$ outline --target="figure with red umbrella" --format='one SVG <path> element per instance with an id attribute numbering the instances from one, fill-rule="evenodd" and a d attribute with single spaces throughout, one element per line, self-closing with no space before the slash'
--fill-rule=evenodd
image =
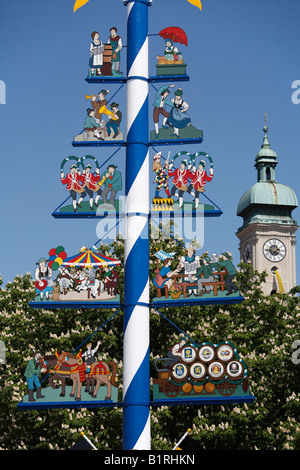
<path id="1" fill-rule="evenodd" d="M 159 32 L 160 36 L 165 39 L 165 48 L 163 57 L 157 56 L 159 63 L 171 64 L 178 63 L 183 63 L 183 57 L 181 53 L 178 48 L 173 43 L 179 43 L 187 46 L 187 37 L 185 33 L 181 28 L 177 27 L 169 27 Z"/>

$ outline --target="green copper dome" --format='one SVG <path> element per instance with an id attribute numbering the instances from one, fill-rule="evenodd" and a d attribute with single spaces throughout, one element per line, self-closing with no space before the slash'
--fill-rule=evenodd
<path id="1" fill-rule="evenodd" d="M 297 198 L 295 192 L 289 187 L 280 183 L 271 181 L 260 181 L 250 188 L 241 198 L 238 204 L 237 215 L 242 216 L 243 212 L 252 204 L 261 205 L 284 206 L 288 206 L 294 210 L 298 205 Z"/>
<path id="2" fill-rule="evenodd" d="M 288 186 L 280 183 L 275 180 L 275 169 L 277 165 L 277 153 L 270 148 L 267 134 L 268 130 L 266 124 L 263 130 L 265 134 L 261 148 L 255 159 L 255 167 L 257 170 L 257 181 L 241 198 L 238 204 L 237 211 L 237 215 L 243 217 L 244 223 L 240 230 L 250 223 L 269 223 L 292 224 L 296 223 L 292 218 L 292 210 L 299 206 L 295 192 Z"/>

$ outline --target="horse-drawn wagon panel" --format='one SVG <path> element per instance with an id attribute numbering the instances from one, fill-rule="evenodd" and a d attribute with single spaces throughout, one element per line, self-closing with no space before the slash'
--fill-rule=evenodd
<path id="1" fill-rule="evenodd" d="M 166 357 L 156 359 L 155 366 L 157 373 L 157 378 L 153 378 L 153 397 L 154 401 L 177 400 L 183 402 L 187 401 L 191 402 L 207 398 L 221 398 L 224 400 L 231 397 L 252 397 L 248 385 L 247 368 L 244 362 L 239 356 L 235 347 L 227 341 L 218 345 L 210 343 L 203 343 L 199 345 L 191 344 L 186 344 L 185 340 L 181 340 L 180 342 L 172 346 L 168 352 Z"/>

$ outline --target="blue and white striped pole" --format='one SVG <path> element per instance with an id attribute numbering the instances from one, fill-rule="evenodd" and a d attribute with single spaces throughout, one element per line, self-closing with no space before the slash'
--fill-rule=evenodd
<path id="1" fill-rule="evenodd" d="M 123 385 L 123 450 L 151 450 L 150 413 L 150 389 L 149 344 L 150 340 L 149 327 L 149 153 L 148 144 L 149 140 L 148 97 L 149 88 L 148 81 L 148 9 L 150 2 L 146 0 L 127 0 L 127 7 L 127 131 L 126 154 L 126 231 L 124 268 L 125 272 L 124 317 Z"/>

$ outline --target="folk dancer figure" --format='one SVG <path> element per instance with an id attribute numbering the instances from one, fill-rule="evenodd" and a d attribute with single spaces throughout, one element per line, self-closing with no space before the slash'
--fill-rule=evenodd
<path id="1" fill-rule="evenodd" d="M 76 164 L 73 164 L 70 169 L 70 172 L 65 176 L 63 170 L 61 173 L 61 181 L 63 185 L 67 184 L 67 189 L 70 193 L 72 200 L 74 212 L 77 212 L 77 207 L 81 207 L 81 203 L 86 195 L 85 189 L 83 188 L 82 184 L 84 180 L 83 176 L 79 174 L 78 169 Z M 81 194 L 80 195 L 79 199 L 77 203 L 77 194 Z"/>
<path id="2" fill-rule="evenodd" d="M 106 180 L 104 181 L 104 185 L 105 187 L 102 192 L 102 196 L 103 204 L 107 205 L 108 204 L 107 199 L 108 193 L 111 192 L 109 203 L 112 206 L 114 206 L 117 193 L 118 190 L 119 192 L 122 188 L 122 177 L 121 173 L 117 170 L 116 171 L 117 166 L 113 165 L 109 165 L 107 169 L 108 169 L 108 172 L 102 174 L 101 177 L 101 181 L 106 175 Z"/>
<path id="3" fill-rule="evenodd" d="M 172 172 L 173 162 L 169 165 L 168 174 L 169 177 L 174 177 L 172 182 L 173 186 L 171 190 L 171 196 L 179 194 L 179 207 L 181 208 L 183 205 L 183 197 L 184 193 L 188 188 L 187 183 L 188 185 L 188 180 L 191 176 L 190 170 L 187 168 L 188 164 L 187 160 L 183 160 L 180 165 L 180 169 L 174 169 Z"/>
<path id="4" fill-rule="evenodd" d="M 181 257 L 180 264 L 181 269 L 183 269 L 184 279 L 183 277 L 183 282 L 187 283 L 188 284 L 197 283 L 198 278 L 197 280 L 196 274 L 197 270 L 199 267 L 200 263 L 200 259 L 198 255 L 195 255 L 195 252 L 192 246 L 189 246 L 186 252 L 186 255 Z M 194 287 L 195 288 L 192 288 L 193 293 L 197 296 L 198 295 L 197 288 L 198 287 Z M 188 294 L 191 295 L 192 291 Z"/>
<path id="5" fill-rule="evenodd" d="M 205 187 L 206 183 L 211 181 L 213 177 L 213 170 L 211 167 L 209 171 L 209 176 L 204 169 L 206 163 L 203 159 L 199 163 L 198 170 L 195 166 L 191 170 L 192 177 L 190 186 L 188 188 L 188 192 L 193 196 L 195 196 L 195 209 L 199 208 L 198 207 L 199 201 L 199 194 L 205 191 Z"/>
<path id="6" fill-rule="evenodd" d="M 111 115 L 106 125 L 107 133 L 109 137 L 111 133 L 111 128 L 114 132 L 113 138 L 117 137 L 119 133 L 119 127 L 122 120 L 122 114 L 120 110 L 119 109 L 119 104 L 114 102 L 110 105 L 110 107 L 114 115 L 114 119 L 113 120 Z"/>
<path id="7" fill-rule="evenodd" d="M 89 197 L 89 201 L 90 209 L 93 210 L 94 202 L 94 192 L 96 193 L 95 204 L 97 208 L 99 204 L 99 199 L 101 195 L 102 191 L 102 186 L 106 178 L 105 175 L 100 182 L 100 175 L 98 167 L 95 171 L 96 173 L 96 177 L 91 171 L 92 165 L 88 164 L 83 172 L 83 186 Z"/>
<path id="8" fill-rule="evenodd" d="M 172 370 L 175 364 L 179 362 L 181 357 L 181 353 L 185 344 L 185 340 L 181 340 L 180 342 L 172 346 L 168 352 L 167 355 L 168 360 L 164 362 L 164 367 L 167 369 Z"/>
<path id="9" fill-rule="evenodd" d="M 176 98 L 171 100 L 172 104 L 172 109 L 166 123 L 174 127 L 174 131 L 173 136 L 179 139 L 179 129 L 182 129 L 186 127 L 191 123 L 191 119 L 187 113 L 190 107 L 188 103 L 182 99 L 183 92 L 180 88 L 174 93 Z"/>
<path id="10" fill-rule="evenodd" d="M 103 65 L 103 59 L 104 45 L 102 41 L 101 42 L 99 34 L 96 30 L 91 34 L 92 40 L 92 41 L 90 45 L 90 58 L 89 62 L 90 70 L 89 75 L 92 76 L 97 76 L 101 75 L 101 68 Z"/>
<path id="11" fill-rule="evenodd" d="M 88 343 L 87 345 L 87 349 L 82 355 L 85 359 L 86 369 L 85 373 L 88 374 L 90 373 L 91 368 L 92 364 L 96 362 L 97 361 L 95 355 L 101 343 L 99 340 L 95 348 L 93 350 L 92 347 L 92 343 Z"/>
<path id="12" fill-rule="evenodd" d="M 167 128 L 166 122 L 170 115 L 170 113 L 166 110 L 166 106 L 173 107 L 173 103 L 166 99 L 170 92 L 169 88 L 176 86 L 171 84 L 169 87 L 163 86 L 159 88 L 156 94 L 155 100 L 153 104 L 154 108 L 153 115 L 153 119 L 155 126 L 155 137 L 158 138 L 159 136 L 159 117 L 161 113 L 163 117 L 163 123 L 162 127 Z"/>
<path id="13" fill-rule="evenodd" d="M 162 152 L 159 152 L 154 155 L 153 160 L 153 164 L 152 169 L 156 174 L 154 181 L 156 185 L 155 198 L 160 198 L 160 192 L 163 188 L 168 198 L 172 198 L 168 188 L 168 181 L 169 177 L 167 172 L 168 164 L 164 166 L 162 165 L 161 160 Z"/>
<path id="14" fill-rule="evenodd" d="M 41 393 L 41 383 L 39 377 L 41 373 L 46 372 L 46 368 L 40 366 L 40 362 L 42 359 L 42 355 L 38 352 L 36 352 L 33 357 L 28 363 L 25 370 L 24 375 L 26 379 L 29 391 L 29 397 L 28 402 L 34 402 L 36 401 L 33 396 L 34 391 L 35 387 L 37 390 L 37 394 L 36 398 L 46 398 Z"/>
<path id="15" fill-rule="evenodd" d="M 228 291 L 227 296 L 238 291 L 238 287 L 236 285 L 233 281 L 233 280 L 237 273 L 237 271 L 233 264 L 231 260 L 232 260 L 231 254 L 227 252 L 225 252 L 220 255 L 218 263 L 219 267 L 224 269 L 226 273 L 225 280 L 225 284 L 226 288 Z"/>
<path id="16" fill-rule="evenodd" d="M 113 75 L 118 77 L 122 75 L 122 72 L 120 72 L 120 50 L 121 52 L 123 46 L 121 37 L 117 34 L 117 28 L 113 26 L 110 30 L 111 35 L 108 39 L 108 43 L 111 44 L 112 48 L 112 71 Z"/>
<path id="17" fill-rule="evenodd" d="M 36 293 L 40 295 L 40 299 L 42 302 L 45 294 L 46 300 L 49 301 L 49 296 L 53 291 L 54 282 L 52 278 L 53 270 L 46 265 L 47 261 L 45 258 L 41 258 L 36 262 L 37 268 L 35 269 L 35 273 Z"/>

